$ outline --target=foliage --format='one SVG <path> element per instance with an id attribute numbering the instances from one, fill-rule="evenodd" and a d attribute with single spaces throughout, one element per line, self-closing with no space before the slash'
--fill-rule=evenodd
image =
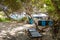
<path id="1" fill-rule="evenodd" d="M 0 3 L 4 5 L 9 6 L 7 7 L 13 11 L 18 11 L 16 10 L 22 11 L 20 10 L 21 8 L 23 12 L 25 9 L 25 12 L 27 7 L 27 12 L 30 12 L 31 15 L 31 11 L 32 12 L 34 7 L 36 7 L 39 11 L 41 8 L 44 12 L 45 9 L 43 5 L 46 4 L 48 6 L 46 8 L 48 13 L 56 13 L 58 14 L 58 12 L 60 9 L 60 0 L 0 0 Z M 54 15 L 55 14 L 53 14 L 53 15 Z"/>
<path id="2" fill-rule="evenodd" d="M 25 22 L 23 21 L 27 20 L 27 17 L 23 17 L 22 19 L 17 20 L 17 22 Z"/>
<path id="3" fill-rule="evenodd" d="M 27 17 L 23 17 L 22 20 L 23 21 L 27 20 Z"/>
<path id="4" fill-rule="evenodd" d="M 48 12 L 49 12 L 53 13 L 51 12 L 55 11 L 55 9 L 51 1 L 52 0 L 45 0 L 45 5 L 46 3 Z"/>
<path id="5" fill-rule="evenodd" d="M 55 9 L 54 13 L 55 11 L 55 14 L 59 15 L 57 16 L 59 19 L 60 21 L 60 0 L 51 0 L 53 5 Z"/>
<path id="6" fill-rule="evenodd" d="M 49 14 L 51 14 L 50 17 L 52 14 L 53 18 L 58 19 L 59 19 L 60 15 L 59 17 L 60 13 L 60 10 L 59 12 L 60 8 L 60 0 L 45 0 L 45 4 L 47 5 L 46 9 L 47 8 Z"/>
<path id="7" fill-rule="evenodd" d="M 0 18 L 0 22 L 11 22 L 11 20 L 7 18 Z"/>
<path id="8" fill-rule="evenodd" d="M 8 7 L 12 9 L 14 11 L 20 9 L 22 5 L 20 4 L 23 4 L 19 1 L 18 3 L 16 0 L 5 0 L 5 3 L 3 4 L 8 5 Z"/>
<path id="9" fill-rule="evenodd" d="M 41 7 L 43 7 L 43 4 L 44 4 L 44 0 L 4 0 L 4 1 L 0 0 L 0 3 L 1 3 L 7 6 L 13 11 L 15 11 L 20 9 L 23 9 L 24 10 L 25 8 L 30 6 L 31 7 L 30 10 L 34 9 L 32 7 L 37 7 L 39 10 Z M 24 8 L 24 9 L 23 8 Z M 29 9 L 28 10 L 29 10 Z"/>
<path id="10" fill-rule="evenodd" d="M 60 0 L 54 0 L 51 2 L 55 3 L 55 5 L 59 11 L 60 9 Z"/>

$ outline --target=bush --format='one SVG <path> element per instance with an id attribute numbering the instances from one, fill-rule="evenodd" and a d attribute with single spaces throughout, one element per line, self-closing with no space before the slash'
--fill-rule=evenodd
<path id="1" fill-rule="evenodd" d="M 0 22 L 9 22 L 12 21 L 7 18 L 0 18 Z"/>
<path id="2" fill-rule="evenodd" d="M 24 17 L 23 16 L 22 21 L 24 21 L 28 18 Z"/>
<path id="3" fill-rule="evenodd" d="M 28 18 L 26 17 L 21 18 L 23 19 L 18 20 L 18 22 L 23 22 Z"/>

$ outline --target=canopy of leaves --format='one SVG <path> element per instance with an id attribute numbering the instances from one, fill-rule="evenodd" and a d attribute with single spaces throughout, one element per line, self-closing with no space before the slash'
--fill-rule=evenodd
<path id="1" fill-rule="evenodd" d="M 45 0 L 45 5 L 46 3 L 48 12 L 53 12 L 55 9 L 51 1 L 52 0 Z"/>
<path id="2" fill-rule="evenodd" d="M 58 10 L 60 10 L 60 0 L 52 0 L 53 4 L 54 3 Z"/>
<path id="3" fill-rule="evenodd" d="M 24 10 L 25 9 L 28 7 L 28 9 L 30 12 L 34 9 L 32 8 L 35 7 L 39 10 L 42 8 L 44 8 L 44 6 L 42 5 L 46 4 L 48 6 L 46 8 L 49 13 L 54 13 L 52 12 L 57 13 L 58 13 L 58 12 L 60 9 L 60 0 L 0 0 L 0 4 L 6 5 L 7 6 L 13 11 L 18 11 L 16 10 L 22 11 L 20 9 Z"/>
<path id="4" fill-rule="evenodd" d="M 47 4 L 47 9 L 50 14 L 53 13 L 52 15 L 53 15 L 55 19 L 60 18 L 59 17 L 60 13 L 59 9 L 60 11 L 60 0 L 45 0 L 46 6 Z M 55 17 L 56 17 L 57 18 L 55 18 Z"/>

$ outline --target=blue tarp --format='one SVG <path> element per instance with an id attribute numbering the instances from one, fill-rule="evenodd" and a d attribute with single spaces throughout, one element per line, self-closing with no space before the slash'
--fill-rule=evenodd
<path id="1" fill-rule="evenodd" d="M 46 26 L 46 21 L 44 20 L 42 20 L 42 26 Z"/>
<path id="2" fill-rule="evenodd" d="M 33 24 L 34 22 L 32 18 L 28 17 L 29 21 L 29 24 Z"/>
<path id="3" fill-rule="evenodd" d="M 53 25 L 53 21 L 49 20 L 49 21 L 44 20 L 40 20 L 39 22 L 38 20 L 38 25 L 43 26 L 48 26 L 46 25 L 52 26 Z"/>
<path id="4" fill-rule="evenodd" d="M 50 26 L 54 25 L 53 24 L 53 21 L 49 21 L 48 24 Z"/>

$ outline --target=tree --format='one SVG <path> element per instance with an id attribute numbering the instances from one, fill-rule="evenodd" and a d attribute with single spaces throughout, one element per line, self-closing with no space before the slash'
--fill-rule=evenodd
<path id="1" fill-rule="evenodd" d="M 4 10 L 5 15 L 10 19 L 11 19 L 9 16 L 10 13 L 15 11 L 23 7 L 21 7 L 21 2 L 16 2 L 16 0 L 0 0 L 0 10 L 1 8 L 3 12 Z M 10 8 L 11 10 L 12 11 L 9 10 Z"/>
<path id="2" fill-rule="evenodd" d="M 60 21 L 60 0 L 51 0 L 53 5 L 55 9 L 55 13 L 58 14 L 59 19 Z"/>
<path id="3" fill-rule="evenodd" d="M 2 1 L 2 0 L 0 2 L 6 6 L 8 6 L 8 8 L 9 8 L 13 11 L 18 11 L 16 10 L 23 9 L 24 11 L 25 8 L 30 6 L 30 8 L 31 6 L 30 11 L 34 9 L 31 7 L 37 7 L 35 8 L 40 9 L 41 5 L 43 8 L 43 5 L 42 5 L 44 2 L 44 0 L 6 0 Z"/>
<path id="4" fill-rule="evenodd" d="M 51 27 L 53 32 L 52 33 L 53 34 L 53 37 L 56 37 L 57 38 L 57 36 L 59 34 L 60 23 L 59 23 L 60 22 L 60 0 L 45 0 L 46 3 L 49 7 L 51 7 L 50 9 L 48 9 L 48 12 L 53 14 L 54 17 L 53 18 L 54 19 L 54 25 Z M 49 11 L 50 10 L 50 12 Z M 51 6 L 52 6 L 52 7 Z M 53 10 L 54 9 L 54 10 Z"/>
<path id="5" fill-rule="evenodd" d="M 60 5 L 59 7 L 60 3 L 60 0 L 45 0 L 45 4 L 47 5 L 46 9 L 49 11 L 46 12 L 50 13 L 48 14 L 54 18 L 52 19 L 56 19 L 56 20 L 60 19 L 60 15 L 59 17 L 60 13 L 59 9 L 60 11 Z"/>

